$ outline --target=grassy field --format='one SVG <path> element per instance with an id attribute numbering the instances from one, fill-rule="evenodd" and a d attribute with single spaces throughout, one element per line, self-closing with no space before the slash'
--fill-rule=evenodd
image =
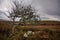
<path id="1" fill-rule="evenodd" d="M 24 26 L 26 26 L 27 28 L 39 29 L 40 30 L 40 29 L 44 29 L 45 28 L 51 29 L 54 30 L 57 29 L 58 30 L 60 29 L 60 22 L 59 21 L 38 21 L 38 23 L 35 25 L 34 24 L 26 24 L 26 25 L 24 25 Z M 11 21 L 0 21 L 0 29 L 1 29 L 3 30 L 6 29 L 6 30 L 11 28 L 12 22 Z M 20 25 L 21 25 L 21 24 Z M 23 26 L 23 25 L 22 25 Z"/>
<path id="2" fill-rule="evenodd" d="M 38 21 L 37 24 L 28 24 L 30 23 L 24 24 L 26 25 L 21 24 L 16 27 L 15 26 L 15 30 L 14 34 L 10 35 L 12 33 L 10 33 L 12 26 L 12 22 L 10 21 L 0 21 L 0 40 L 60 40 L 60 35 L 59 37 L 60 33 L 60 22 L 58 21 Z M 16 24 L 18 23 L 17 21 Z"/>

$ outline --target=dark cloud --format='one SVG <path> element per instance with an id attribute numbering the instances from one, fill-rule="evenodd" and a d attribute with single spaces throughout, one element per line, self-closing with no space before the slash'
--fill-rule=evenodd
<path id="1" fill-rule="evenodd" d="M 49 17 L 50 18 L 51 15 L 55 21 L 55 18 L 60 20 L 60 0 L 35 0 L 33 1 L 33 5 L 36 6 L 37 8 L 40 7 L 40 14 L 49 14 L 43 17 L 43 19 L 45 19 Z M 48 17 L 46 17 L 46 16 L 48 16 Z M 43 12 L 41 13 L 41 12 Z M 49 15 L 49 16 L 48 15 Z M 45 17 L 46 17 L 46 18 Z M 52 18 L 51 18 L 52 19 Z"/>
<path id="2" fill-rule="evenodd" d="M 49 13 L 47 14 L 56 15 L 60 15 L 60 10 L 59 12 L 60 8 L 59 6 L 60 4 L 59 0 L 40 0 L 38 1 L 41 6 L 45 9 L 45 12 Z"/>

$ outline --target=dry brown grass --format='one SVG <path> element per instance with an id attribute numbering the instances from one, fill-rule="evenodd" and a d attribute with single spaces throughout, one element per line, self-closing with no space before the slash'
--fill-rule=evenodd
<path id="1" fill-rule="evenodd" d="M 36 25 L 34 25 L 30 24 L 32 25 L 28 24 L 24 26 L 27 28 L 36 29 L 40 30 L 48 28 L 48 29 L 55 30 L 60 30 L 60 22 L 58 21 L 37 21 L 40 22 Z M 0 31 L 1 29 L 4 30 L 10 29 L 12 24 L 11 23 L 13 22 L 9 21 L 0 21 Z"/>

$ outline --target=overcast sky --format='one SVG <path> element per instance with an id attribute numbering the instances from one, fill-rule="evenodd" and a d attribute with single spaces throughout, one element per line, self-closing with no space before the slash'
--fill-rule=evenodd
<path id="1" fill-rule="evenodd" d="M 55 20 L 60 21 L 60 0 L 23 0 L 23 4 L 22 2 L 23 5 L 27 5 L 31 4 L 32 6 L 38 10 L 40 10 L 36 13 L 39 15 L 40 15 L 41 19 L 44 20 Z M 5 15 L 8 15 L 9 16 L 8 10 L 9 11 L 11 11 L 11 9 L 13 6 L 14 5 L 12 1 L 15 1 L 13 0 L 0 0 L 0 19 L 7 20 L 11 20 Z M 22 0 L 18 0 L 20 1 Z"/>

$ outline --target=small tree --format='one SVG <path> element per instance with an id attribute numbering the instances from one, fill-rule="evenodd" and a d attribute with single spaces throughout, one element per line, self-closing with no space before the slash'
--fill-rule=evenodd
<path id="1" fill-rule="evenodd" d="M 20 11 L 21 15 L 20 13 L 21 17 L 20 22 L 24 22 L 22 23 L 26 24 L 26 22 L 33 22 L 34 20 L 34 22 L 38 21 L 38 15 L 34 14 L 36 13 L 35 9 L 32 8 L 31 5 L 29 5 L 22 8 L 24 9 Z"/>
<path id="2" fill-rule="evenodd" d="M 36 13 L 35 9 L 33 9 L 31 5 L 25 6 L 20 5 L 22 4 L 16 4 L 18 3 L 14 2 L 16 9 L 14 8 L 11 9 L 14 10 L 10 13 L 10 17 L 8 18 L 11 18 L 13 22 L 12 27 L 12 33 L 14 33 L 14 30 L 16 26 L 15 24 L 15 20 L 16 18 L 20 18 L 19 21 L 21 21 L 17 24 L 20 24 L 22 21 L 25 25 L 27 23 L 25 22 L 30 22 L 34 21 L 34 22 L 38 21 L 38 15 L 36 15 Z"/>

